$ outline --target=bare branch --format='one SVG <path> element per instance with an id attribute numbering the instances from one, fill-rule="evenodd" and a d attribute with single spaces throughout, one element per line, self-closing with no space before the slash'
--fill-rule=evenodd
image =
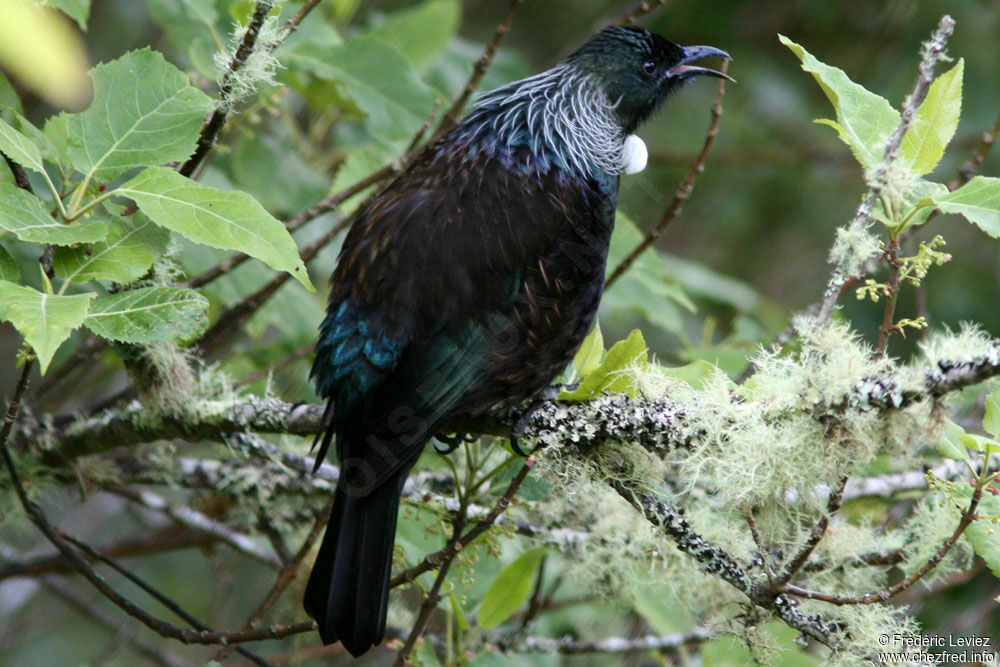
<path id="1" fill-rule="evenodd" d="M 432 141 L 446 132 L 456 125 L 463 108 L 471 95 L 478 87 L 481 80 L 488 70 L 499 47 L 508 32 L 515 13 L 524 0 L 510 0 L 510 6 L 502 22 L 498 25 L 494 36 L 475 65 L 472 73 L 464 88 L 446 112 L 433 137 Z"/>

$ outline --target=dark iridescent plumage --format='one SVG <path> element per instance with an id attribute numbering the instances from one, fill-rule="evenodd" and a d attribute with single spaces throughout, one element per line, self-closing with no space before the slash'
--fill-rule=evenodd
<path id="1" fill-rule="evenodd" d="M 520 402 L 541 390 L 565 367 L 591 326 L 602 291 L 606 257 L 614 219 L 619 174 L 624 170 L 623 142 L 627 133 L 656 109 L 671 90 L 695 74 L 715 72 L 682 64 L 698 57 L 726 54 L 706 46 L 687 51 L 639 27 L 608 27 L 554 69 L 485 94 L 467 118 L 428 149 L 362 213 L 346 237 L 333 278 L 328 314 L 322 325 L 312 373 L 320 395 L 329 400 L 321 432 L 317 466 L 335 438 L 341 477 L 331 519 L 306 589 L 305 608 L 318 624 L 324 644 L 340 640 L 353 655 L 360 655 L 384 636 L 389 576 L 401 486 L 427 441 L 450 416 L 478 414 Z"/>

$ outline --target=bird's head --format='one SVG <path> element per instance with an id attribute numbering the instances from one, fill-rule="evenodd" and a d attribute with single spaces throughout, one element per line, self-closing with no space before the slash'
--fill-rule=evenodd
<path id="1" fill-rule="evenodd" d="M 659 107 L 668 96 L 685 82 L 699 75 L 707 75 L 733 80 L 728 75 L 714 70 L 689 64 L 706 57 L 717 56 L 729 59 L 727 52 L 708 46 L 696 46 L 682 47 L 637 25 L 610 26 L 602 30 L 567 58 L 566 63 L 576 68 L 605 93 L 614 108 L 614 112 L 626 134 L 630 134 Z"/>

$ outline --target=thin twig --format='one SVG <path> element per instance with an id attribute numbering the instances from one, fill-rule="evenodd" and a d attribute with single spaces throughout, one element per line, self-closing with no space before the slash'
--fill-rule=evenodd
<path id="1" fill-rule="evenodd" d="M 95 623 L 109 631 L 114 638 L 113 645 L 116 649 L 122 645 L 123 621 L 93 602 L 62 578 L 54 576 L 44 576 L 38 580 L 45 589 L 78 610 L 82 619 Z M 132 647 L 136 652 L 157 664 L 167 667 L 183 667 L 190 663 L 164 653 L 157 648 L 129 632 L 124 638 L 124 642 Z M 89 664 L 101 664 L 102 661 L 96 661 Z"/>
<path id="2" fill-rule="evenodd" d="M 954 191 L 971 180 L 975 175 L 983 161 L 994 145 L 997 137 L 1000 133 L 1000 114 L 998 114 L 991 129 L 984 133 L 979 144 L 970 157 L 958 170 L 958 174 L 948 185 L 949 191 Z"/>
<path id="3" fill-rule="evenodd" d="M 256 3 L 255 8 L 239 46 L 231 59 L 220 88 L 220 100 L 209 119 L 200 131 L 195 151 L 178 170 L 180 174 L 188 177 L 192 175 L 205 158 L 211 149 L 219 132 L 224 125 L 231 109 L 231 95 L 237 73 L 244 67 L 254 49 L 261 29 L 268 14 L 274 5 L 273 0 L 261 0 Z"/>
<path id="4" fill-rule="evenodd" d="M 843 498 L 844 491 L 849 477 L 844 476 L 836 489 L 828 499 L 826 513 L 813 525 L 808 538 L 797 553 L 790 559 L 782 574 L 776 579 L 772 581 L 772 586 L 779 589 L 790 581 L 803 567 L 826 533 L 829 523 L 829 518 L 840 509 Z"/>
<path id="5" fill-rule="evenodd" d="M 278 39 L 278 43 L 282 42 L 296 30 L 302 21 L 322 0 L 307 0 L 303 5 L 298 12 L 286 21 L 279 33 Z M 278 44 L 273 44 L 268 46 L 272 49 Z"/>
<path id="6" fill-rule="evenodd" d="M 621 16 L 616 22 L 619 25 L 623 25 L 633 23 L 643 16 L 650 13 L 661 6 L 666 4 L 667 0 L 643 0 L 637 4 Z"/>
<path id="7" fill-rule="evenodd" d="M 309 553 L 328 521 L 333 504 L 332 494 L 330 503 L 324 512 L 319 515 L 294 557 L 288 561 L 279 573 L 270 591 L 253 615 L 248 620 L 242 629 L 249 630 L 258 627 L 264 616 L 274 605 L 296 576 L 304 560 Z M 227 646 L 218 651 L 211 659 L 222 664 L 232 652 L 233 647 Z"/>
<path id="8" fill-rule="evenodd" d="M 612 271 L 606 282 L 605 289 L 609 287 L 623 275 L 642 253 L 656 241 L 675 217 L 680 213 L 683 204 L 689 198 L 698 175 L 704 171 L 704 165 L 718 133 L 719 122 L 722 114 L 722 102 L 725 92 L 725 79 L 720 79 L 717 94 L 711 107 L 711 117 L 702 148 L 686 175 L 678 185 L 673 200 L 662 216 L 660 221 Z M 720 69 L 723 74 L 727 73 L 728 61 L 724 60 Z"/>
<path id="9" fill-rule="evenodd" d="M 894 315 L 901 285 L 901 261 L 899 255 L 899 243 L 897 239 L 892 238 L 885 250 L 885 258 L 889 266 L 889 274 L 886 287 L 885 303 L 882 322 L 879 328 L 879 334 L 874 354 L 876 358 L 883 357 L 886 352 L 891 334 L 899 329 L 894 322 Z"/>
<path id="10" fill-rule="evenodd" d="M 147 538 L 113 543 L 97 548 L 99 552 L 111 558 L 119 558 L 153 554 L 195 547 L 202 548 L 210 546 L 214 541 L 214 536 L 194 531 L 179 532 L 173 529 Z M 47 554 L 31 558 L 5 563 L 0 569 L 0 581 L 15 577 L 35 577 L 43 574 L 65 572 L 69 566 L 59 554 Z"/>
<path id="11" fill-rule="evenodd" d="M 432 612 L 436 607 L 441 598 L 440 591 L 449 569 L 461 549 L 457 546 L 461 539 L 461 533 L 467 519 L 467 506 L 463 502 L 458 513 L 453 520 L 453 533 L 449 545 L 451 555 L 444 559 L 439 568 L 434 581 L 430 589 L 425 595 L 416 619 L 402 647 L 399 651 L 394 662 L 396 667 L 402 667 L 408 663 L 408 659 Z"/>
<path id="12" fill-rule="evenodd" d="M 131 571 L 125 568 L 112 559 L 98 552 L 84 542 L 56 528 L 59 536 L 85 553 L 90 558 L 101 562 L 109 566 L 156 600 L 170 611 L 198 630 L 206 631 L 211 629 L 199 621 L 185 610 L 176 602 Z M 236 650 L 242 655 L 257 665 L 266 666 L 267 662 L 255 654 L 239 646 Z"/>
<path id="13" fill-rule="evenodd" d="M 468 99 L 477 88 L 490 66 L 500 45 L 508 32 L 515 13 L 524 0 L 511 0 L 507 13 L 502 22 L 498 25 L 493 37 L 476 63 L 468 81 L 462 91 L 445 113 L 431 141 L 439 137 L 456 125 L 460 114 Z"/>
<path id="14" fill-rule="evenodd" d="M 451 542 L 445 547 L 434 553 L 428 555 L 418 564 L 393 577 L 390 582 L 390 588 L 413 582 L 417 577 L 424 573 L 435 569 L 450 561 L 459 552 L 492 527 L 497 518 L 506 510 L 517 491 L 536 462 L 536 456 L 532 455 L 527 458 L 519 471 L 511 481 L 503 495 L 499 498 L 490 512 L 477 522 L 475 526 L 458 539 Z"/>
<path id="15" fill-rule="evenodd" d="M 783 587 L 787 593 L 803 598 L 819 600 L 840 606 L 885 603 L 917 582 L 938 565 L 947 555 L 966 529 L 976 517 L 976 513 L 982 494 L 982 487 L 978 486 L 974 489 L 969 506 L 962 514 L 959 523 L 953 533 L 931 557 L 917 570 L 896 584 L 875 592 L 852 596 L 844 596 L 814 591 L 788 584 Z"/>

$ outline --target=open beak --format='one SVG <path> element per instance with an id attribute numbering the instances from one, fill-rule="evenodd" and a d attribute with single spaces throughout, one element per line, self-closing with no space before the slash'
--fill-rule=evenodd
<path id="1" fill-rule="evenodd" d="M 733 78 L 722 72 L 703 67 L 689 65 L 688 63 L 712 56 L 720 56 L 728 60 L 732 59 L 726 51 L 710 46 L 683 46 L 684 56 L 680 63 L 671 68 L 667 73 L 669 77 L 678 77 L 685 78 L 697 75 L 708 75 L 728 80 L 735 83 Z"/>

